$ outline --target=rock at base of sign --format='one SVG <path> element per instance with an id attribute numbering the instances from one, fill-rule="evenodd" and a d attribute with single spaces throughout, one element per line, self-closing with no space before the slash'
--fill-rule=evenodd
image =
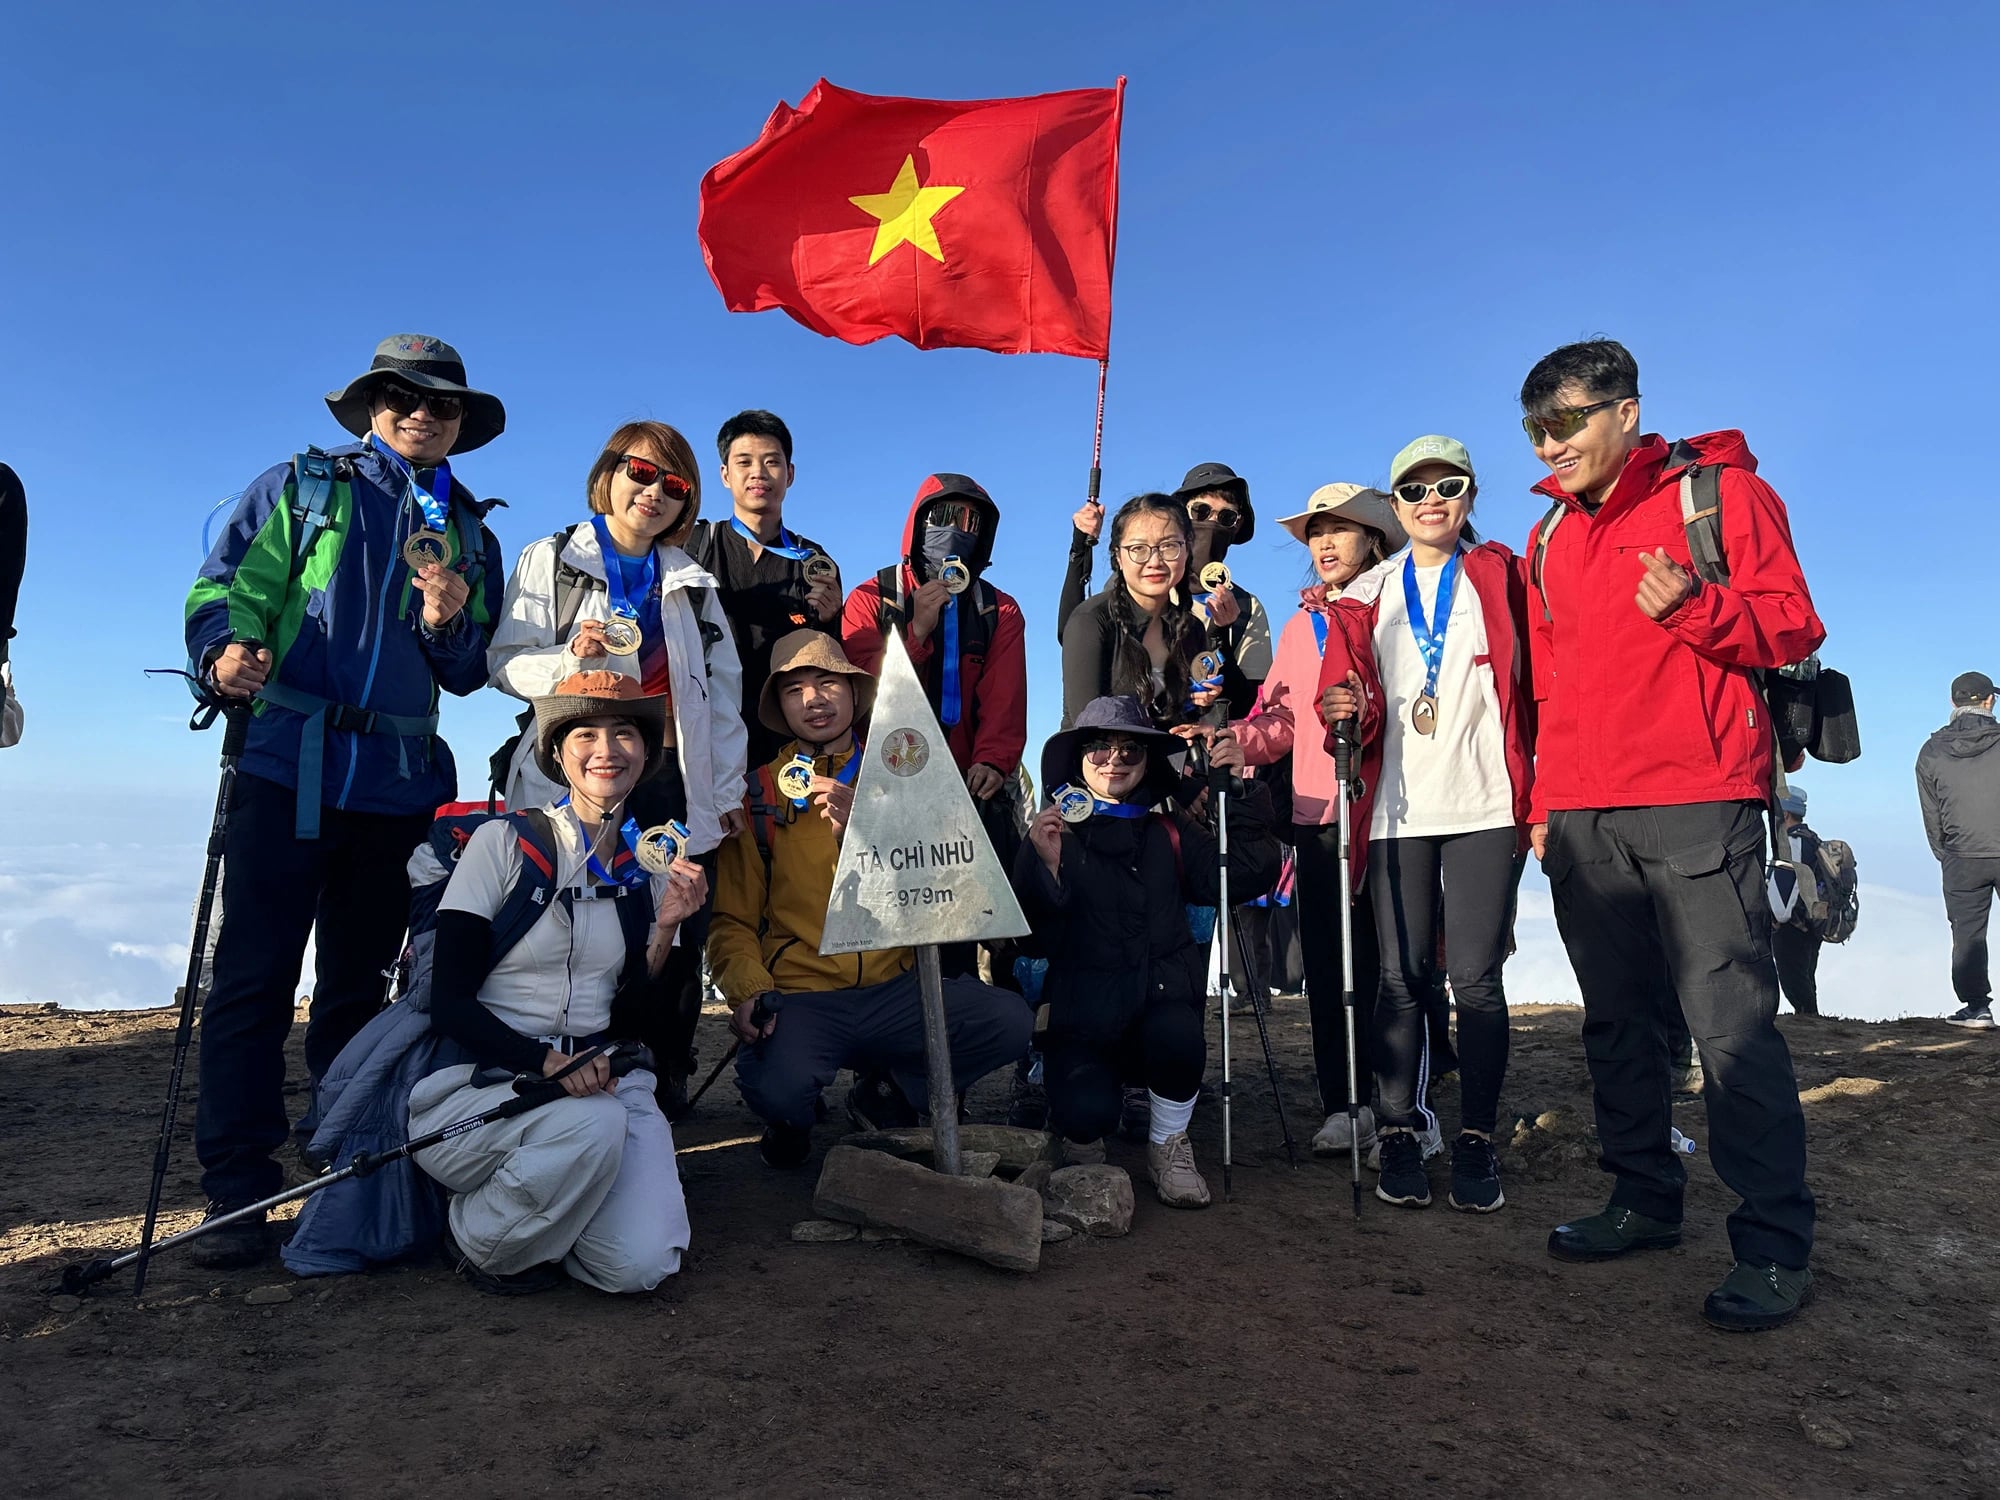
<path id="1" fill-rule="evenodd" d="M 1071 1238 L 1075 1232 L 1068 1224 L 1052 1219 L 1045 1218 L 1042 1225 L 1042 1239 L 1045 1244 L 1062 1242 Z"/>
<path id="2" fill-rule="evenodd" d="M 965 1150 L 961 1148 L 960 1156 L 961 1175 L 972 1178 L 990 1178 L 995 1176 L 1001 1163 L 1001 1156 L 997 1152 Z"/>
<path id="3" fill-rule="evenodd" d="M 244 1296 L 244 1300 L 247 1305 L 256 1306 L 266 1306 L 287 1303 L 293 1300 L 293 1290 L 287 1285 L 272 1285 L 254 1288 Z"/>
<path id="4" fill-rule="evenodd" d="M 1036 1161 L 1057 1162 L 1057 1139 L 1050 1132 L 995 1125 L 960 1124 L 959 1141 L 962 1158 L 990 1152 L 999 1156 L 997 1171 L 1004 1176 L 1015 1176 Z M 849 1134 L 840 1144 L 928 1163 L 934 1151 L 932 1131 L 926 1126 Z"/>
<path id="5" fill-rule="evenodd" d="M 1055 1169 L 1054 1165 L 1045 1161 L 1033 1162 L 1020 1173 L 1015 1180 L 1018 1185 L 1032 1189 L 1039 1194 L 1044 1190 Z"/>
<path id="6" fill-rule="evenodd" d="M 1101 1237 L 1117 1237 L 1129 1232 L 1135 1208 L 1135 1196 L 1130 1177 L 1124 1169 L 1107 1165 L 1087 1165 L 1063 1168 L 1052 1173 L 1042 1193 L 1047 1216 L 1084 1233 Z"/>
<path id="7" fill-rule="evenodd" d="M 791 1227 L 790 1238 L 794 1243 L 811 1244 L 839 1243 L 855 1240 L 858 1231 L 855 1225 L 827 1219 L 810 1219 L 797 1222 Z"/>
<path id="8" fill-rule="evenodd" d="M 1034 1191 L 1000 1179 L 945 1175 L 880 1149 L 853 1149 L 844 1141 L 828 1153 L 814 1196 L 813 1209 L 821 1217 L 899 1233 L 924 1244 L 961 1253 L 1007 1270 L 1032 1271 L 1040 1267 L 1042 1200 Z"/>

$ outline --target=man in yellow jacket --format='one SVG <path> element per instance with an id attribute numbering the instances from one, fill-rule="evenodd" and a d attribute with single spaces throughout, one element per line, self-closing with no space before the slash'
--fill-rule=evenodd
<path id="1" fill-rule="evenodd" d="M 848 1111 L 863 1126 L 913 1122 L 927 1097 L 923 1024 L 912 950 L 900 947 L 857 954 L 821 955 L 819 945 L 865 743 L 857 734 L 873 703 L 875 680 L 846 659 L 836 638 L 802 629 L 777 641 L 757 709 L 762 724 L 793 739 L 751 776 L 751 826 L 722 844 L 707 949 L 713 983 L 733 1008 L 732 1029 L 743 1044 L 737 1063 L 737 1084 L 750 1108 L 768 1125 L 759 1148 L 772 1166 L 796 1167 L 811 1154 L 810 1134 L 822 1092 L 843 1067 L 857 1071 Z M 1032 1016 L 1020 997 L 967 978 L 944 981 L 955 1087 L 959 1091 L 1021 1055 L 1028 1043 Z"/>

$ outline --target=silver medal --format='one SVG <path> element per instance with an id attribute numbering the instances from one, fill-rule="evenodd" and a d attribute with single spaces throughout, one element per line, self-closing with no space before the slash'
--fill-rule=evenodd
<path id="1" fill-rule="evenodd" d="M 1083 822 L 1093 815 L 1095 798 L 1086 790 L 1065 783 L 1051 794 L 1051 800 L 1064 822 L 1074 824 Z"/>
<path id="2" fill-rule="evenodd" d="M 666 823 L 647 829 L 640 836 L 634 853 L 638 864 L 650 874 L 665 875 L 685 847 L 689 832 L 685 825 L 676 820 L 670 820 Z"/>
<path id="3" fill-rule="evenodd" d="M 958 556 L 947 556 L 940 567 L 939 578 L 948 593 L 955 596 L 965 591 L 972 583 L 972 575 L 966 564 Z"/>

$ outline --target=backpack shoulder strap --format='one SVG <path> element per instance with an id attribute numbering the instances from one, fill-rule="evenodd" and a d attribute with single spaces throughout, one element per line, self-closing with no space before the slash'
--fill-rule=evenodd
<path id="1" fill-rule="evenodd" d="M 1696 572 L 1706 581 L 1727 587 L 1731 579 L 1722 545 L 1720 479 L 1721 465 L 1694 463 L 1682 472 L 1679 483 L 1680 508 L 1691 556 Z"/>
<path id="2" fill-rule="evenodd" d="M 902 564 L 898 563 L 878 570 L 875 576 L 878 592 L 877 624 L 884 634 L 904 623 L 906 616 L 901 596 L 900 575 Z"/>
<path id="3" fill-rule="evenodd" d="M 537 808 L 504 815 L 522 857 L 520 878 L 506 894 L 492 921 L 492 962 L 497 964 L 547 912 L 555 889 L 556 859 L 553 828 L 547 811 Z"/>
<path id="4" fill-rule="evenodd" d="M 583 596 L 587 591 L 604 589 L 606 584 L 568 562 L 563 556 L 571 528 L 565 527 L 555 532 L 550 539 L 554 548 L 554 597 L 557 638 L 566 641 L 580 612 Z"/>
<path id="5" fill-rule="evenodd" d="M 335 483 L 347 477 L 347 465 L 316 447 L 310 448 L 294 456 L 293 544 L 291 572 L 294 579 L 300 574 L 313 547 L 329 523 Z"/>
<path id="6" fill-rule="evenodd" d="M 1553 617 L 1549 606 L 1544 580 L 1547 553 L 1551 539 L 1567 508 L 1557 500 L 1537 525 L 1530 541 L 1529 552 L 1529 577 L 1530 585 L 1540 600 L 1545 622 L 1552 622 Z"/>

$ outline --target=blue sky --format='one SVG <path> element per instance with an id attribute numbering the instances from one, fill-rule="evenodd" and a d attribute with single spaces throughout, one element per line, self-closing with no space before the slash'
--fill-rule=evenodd
<path id="1" fill-rule="evenodd" d="M 1908 893 L 1911 923 L 1938 905 L 1908 769 L 1960 669 L 2000 670 L 1992 571 L 2000 529 L 1989 494 L 1998 119 L 1986 69 L 2000 34 L 1991 6 L 1482 4 L 1216 9 L 1193 5 L 623 7 L 494 4 L 357 11 L 235 4 L 22 9 L 0 24 L 0 95 L 15 145 L 0 162 L 0 453 L 28 483 L 34 532 L 14 655 L 30 736 L 0 759 L 0 997 L 167 999 L 214 785 L 216 739 L 185 733 L 185 694 L 140 672 L 179 660 L 181 610 L 209 505 L 303 445 L 340 439 L 320 400 L 394 330 L 438 333 L 510 407 L 509 433 L 460 465 L 473 489 L 511 501 L 497 522 L 507 556 L 580 513 L 582 475 L 614 424 L 640 414 L 680 425 L 703 452 L 721 419 L 749 404 L 782 412 L 800 445 L 789 519 L 832 549 L 851 584 L 892 556 L 910 494 L 934 468 L 975 474 L 1004 508 L 995 575 L 1029 613 L 1037 743 L 1058 714 L 1052 606 L 1089 460 L 1095 368 L 1086 361 L 828 342 L 776 314 L 725 314 L 693 235 L 699 176 L 821 76 L 866 92 L 985 98 L 1129 80 L 1104 485 L 1114 501 L 1215 457 L 1248 476 L 1262 517 L 1287 513 L 1326 480 L 1381 481 L 1398 446 L 1428 430 L 1464 439 L 1480 470 L 1483 529 L 1517 546 L 1540 509 L 1513 395 L 1532 360 L 1558 343 L 1603 331 L 1639 357 L 1648 426 L 1671 435 L 1740 426 L 1783 496 L 1830 640 L 1824 656 L 1855 678 L 1867 753 L 1857 764 L 1807 771 L 1817 827 L 1855 842 L 1865 882 Z M 1282 618 L 1304 569 L 1301 551 L 1271 524 L 1231 562 Z M 514 706 L 491 694 L 445 711 L 468 791 Z M 1920 1009 L 1942 1009 L 1944 955 L 1913 942 Z"/>

